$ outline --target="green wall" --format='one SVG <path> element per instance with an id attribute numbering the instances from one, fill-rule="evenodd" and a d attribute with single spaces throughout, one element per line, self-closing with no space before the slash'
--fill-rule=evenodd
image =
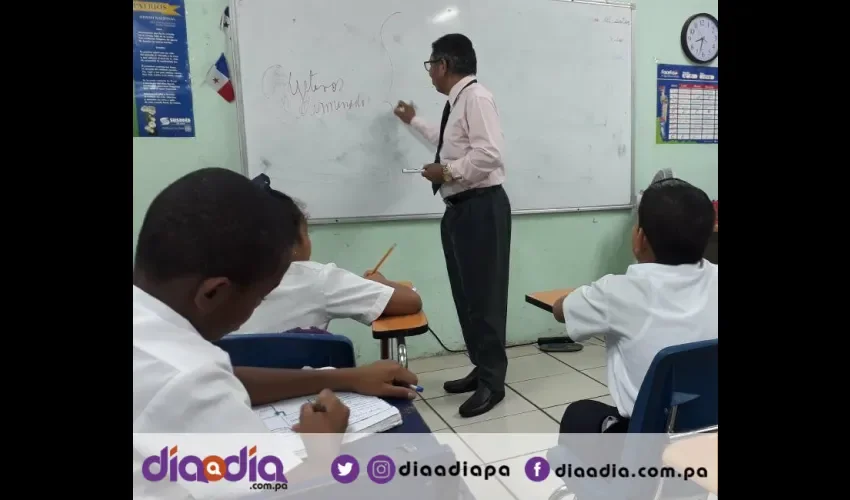
<path id="1" fill-rule="evenodd" d="M 632 260 L 628 232 L 633 221 L 631 212 L 603 212 L 595 213 L 516 216 L 513 221 L 512 263 L 508 325 L 508 344 L 529 342 L 548 332 L 561 332 L 551 317 L 524 303 L 525 292 L 583 284 L 606 273 L 623 271 Z M 227 103 L 202 83 L 205 73 L 225 48 L 225 38 L 218 25 L 227 0 L 186 0 L 197 137 L 189 139 L 134 138 L 134 212 L 133 217 L 134 243 L 148 204 L 163 187 L 182 175 L 199 168 L 215 166 L 240 170 L 239 163 L 235 105 Z M 311 228 L 315 261 L 330 262 L 359 273 L 374 265 L 392 243 L 400 244 L 382 268 L 388 278 L 413 280 L 422 295 L 431 326 L 450 349 L 459 349 L 463 346 L 446 275 L 440 243 L 438 220 L 321 226 Z M 677 175 L 705 189 L 712 199 L 718 196 L 717 145 L 655 145 L 655 63 L 688 64 L 679 47 L 679 34 L 686 17 L 703 11 L 717 16 L 717 0 L 639 0 L 636 19 L 636 186 L 645 186 L 659 168 L 673 168 Z M 350 321 L 338 321 L 332 325 L 332 331 L 349 336 L 354 341 L 359 363 L 378 359 L 378 347 L 368 328 Z M 441 353 L 442 349 L 429 334 L 408 340 L 411 358 Z"/>

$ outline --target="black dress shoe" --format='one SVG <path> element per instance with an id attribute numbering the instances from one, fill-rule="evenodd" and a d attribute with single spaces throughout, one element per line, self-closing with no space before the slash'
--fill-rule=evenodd
<path id="1" fill-rule="evenodd" d="M 460 406 L 459 411 L 460 416 L 464 418 L 469 418 L 483 414 L 489 411 L 505 398 L 505 391 L 499 392 L 494 392 L 482 384 L 469 399 Z"/>
<path id="2" fill-rule="evenodd" d="M 463 393 L 476 390 L 478 386 L 478 369 L 474 368 L 468 375 L 461 379 L 444 382 L 443 387 L 446 393 L 453 394 Z"/>

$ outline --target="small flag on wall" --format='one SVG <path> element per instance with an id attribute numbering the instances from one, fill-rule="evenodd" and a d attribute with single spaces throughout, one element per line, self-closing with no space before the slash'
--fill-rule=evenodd
<path id="1" fill-rule="evenodd" d="M 217 93 L 228 102 L 233 102 L 235 98 L 234 90 L 229 75 L 229 71 L 225 55 L 222 53 L 218 60 L 210 69 L 207 74 L 206 79 L 207 83 L 212 86 Z"/>

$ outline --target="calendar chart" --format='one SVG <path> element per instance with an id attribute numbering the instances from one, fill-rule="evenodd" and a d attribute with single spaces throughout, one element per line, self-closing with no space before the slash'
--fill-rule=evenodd
<path id="1" fill-rule="evenodd" d="M 718 110 L 719 90 L 718 68 L 710 67 L 658 64 L 657 71 L 656 102 L 657 106 L 656 121 L 656 144 L 718 144 Z"/>

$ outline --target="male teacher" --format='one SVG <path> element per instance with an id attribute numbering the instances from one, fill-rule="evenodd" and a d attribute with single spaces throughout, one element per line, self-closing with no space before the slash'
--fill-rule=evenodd
<path id="1" fill-rule="evenodd" d="M 433 42 L 431 56 L 424 64 L 437 91 L 448 96 L 439 129 L 425 122 L 416 115 L 412 104 L 399 102 L 394 112 L 404 123 L 409 124 L 437 147 L 435 162 L 424 166 L 422 176 L 431 182 L 434 193 L 439 192 L 447 206 L 441 222 L 441 237 L 450 284 L 462 332 L 474 368 L 465 378 L 445 382 L 444 388 L 447 393 L 475 392 L 459 407 L 459 415 L 468 418 L 485 413 L 504 399 L 507 358 L 505 351 L 511 229 L 511 209 L 508 197 L 502 186 L 505 176 L 502 154 L 504 139 L 493 95 L 476 79 L 477 63 L 475 51 L 470 40 L 462 34 L 448 34 Z"/>

